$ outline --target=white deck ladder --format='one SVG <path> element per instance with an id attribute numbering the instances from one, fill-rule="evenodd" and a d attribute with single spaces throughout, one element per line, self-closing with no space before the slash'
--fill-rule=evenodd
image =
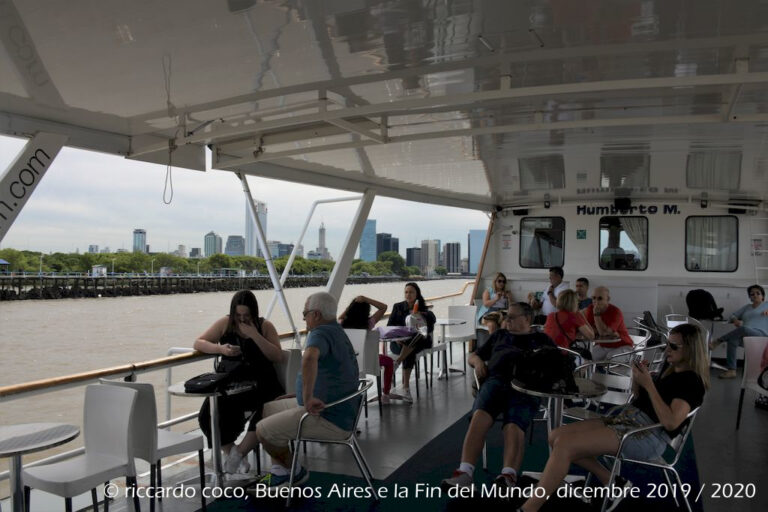
<path id="1" fill-rule="evenodd" d="M 753 257 L 755 273 L 755 283 L 765 287 L 768 283 L 768 217 L 753 217 L 751 219 L 750 249 Z"/>

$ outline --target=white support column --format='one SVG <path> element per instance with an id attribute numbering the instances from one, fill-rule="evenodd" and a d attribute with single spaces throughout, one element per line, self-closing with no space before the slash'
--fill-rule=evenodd
<path id="1" fill-rule="evenodd" d="M 341 202 L 355 200 L 359 200 L 363 198 L 363 196 L 350 196 L 352 197 L 326 199 L 324 200 L 317 200 L 313 202 L 308 214 L 305 222 L 298 239 L 295 244 L 280 279 L 281 286 L 284 285 L 286 279 L 289 273 L 296 256 L 299 247 L 302 243 L 312 216 L 318 204 L 325 203 Z M 273 294 L 272 298 L 264 316 L 267 319 L 269 319 L 274 308 L 277 298 L 277 294 Z"/>
<path id="2" fill-rule="evenodd" d="M 267 243 L 263 229 L 261 225 L 257 214 L 255 204 L 246 177 L 243 173 L 236 173 L 237 176 L 240 180 L 242 184 L 244 193 L 250 207 L 250 211 L 256 227 L 256 233 L 264 255 L 269 275 L 274 288 L 289 322 L 290 328 L 294 334 L 294 345 L 296 348 L 300 347 L 300 342 L 297 328 L 296 328 L 289 308 L 282 289 L 281 281 L 278 277 L 271 255 L 267 247 Z"/>
<path id="3" fill-rule="evenodd" d="M 358 245 L 376 193 L 372 189 L 367 189 L 364 194 L 352 223 L 338 260 L 334 266 L 332 273 L 326 286 L 326 291 L 335 297 L 337 301 L 340 299 L 341 292 L 344 286 Z"/>
<path id="4" fill-rule="evenodd" d="M 52 133 L 39 132 L 33 139 L 27 142 L 23 150 L 12 164 L 5 171 L 0 179 L 0 241 L 4 238 L 14 221 L 51 165 L 68 138 L 64 135 Z"/>

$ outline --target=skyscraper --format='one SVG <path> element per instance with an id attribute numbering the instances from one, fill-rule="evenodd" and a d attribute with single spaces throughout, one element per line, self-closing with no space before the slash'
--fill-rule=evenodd
<path id="1" fill-rule="evenodd" d="M 460 266 L 460 242 L 447 242 L 444 247 L 444 262 L 448 273 L 458 273 L 461 271 Z"/>
<path id="2" fill-rule="evenodd" d="M 477 229 L 468 231 L 468 272 L 471 274 L 476 274 L 478 270 L 486 235 L 486 230 L 480 230 Z"/>
<path id="3" fill-rule="evenodd" d="M 399 253 L 399 238 L 393 237 L 391 239 L 390 251 L 394 252 Z"/>
<path id="4" fill-rule="evenodd" d="M 204 240 L 204 248 L 205 256 L 209 257 L 215 254 L 218 254 L 222 252 L 222 240 L 220 236 L 212 231 L 205 235 Z"/>
<path id="5" fill-rule="evenodd" d="M 142 229 L 134 229 L 133 234 L 133 252 L 137 252 L 146 253 L 146 230 Z"/>
<path id="6" fill-rule="evenodd" d="M 415 266 L 421 268 L 421 248 L 417 247 L 411 248 L 406 248 L 406 266 Z"/>
<path id="7" fill-rule="evenodd" d="M 246 198 L 245 205 L 245 224 L 246 228 L 245 243 L 245 254 L 252 256 L 262 256 L 258 241 L 256 226 L 251 215 L 249 202 Z M 267 235 L 267 214 L 268 212 L 266 203 L 260 201 L 254 200 L 257 215 L 266 239 Z"/>
<path id="8" fill-rule="evenodd" d="M 379 254 L 386 252 L 391 251 L 391 243 L 392 237 L 390 233 L 376 233 L 376 253 L 377 259 Z"/>
<path id="9" fill-rule="evenodd" d="M 245 240 L 243 236 L 237 235 L 230 235 L 227 239 L 225 250 L 225 254 L 232 256 L 240 256 L 244 255 L 245 249 Z"/>
<path id="10" fill-rule="evenodd" d="M 331 259 L 329 252 L 326 246 L 326 229 L 322 221 L 319 230 L 319 245 L 317 251 L 320 255 L 321 259 L 327 260 Z"/>
<path id="11" fill-rule="evenodd" d="M 439 240 L 422 240 L 421 245 L 421 265 L 422 271 L 425 275 L 429 275 L 433 273 L 439 262 Z"/>
<path id="12" fill-rule="evenodd" d="M 91 244 L 89 247 L 88 252 L 91 253 L 99 253 L 99 247 L 98 245 Z"/>
<path id="13" fill-rule="evenodd" d="M 359 246 L 359 256 L 361 260 L 369 262 L 376 261 L 377 256 L 376 237 L 376 219 L 368 219 L 365 224 Z"/>

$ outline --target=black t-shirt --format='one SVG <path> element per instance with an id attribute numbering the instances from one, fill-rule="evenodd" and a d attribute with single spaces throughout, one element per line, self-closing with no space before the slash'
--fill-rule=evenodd
<path id="1" fill-rule="evenodd" d="M 675 372 L 654 381 L 655 385 L 663 401 L 668 405 L 676 398 L 681 399 L 688 403 L 692 411 L 702 404 L 705 391 L 704 385 L 700 377 L 693 371 L 685 371 L 681 372 Z M 655 422 L 659 421 L 648 394 L 644 388 L 640 388 L 638 397 L 632 404 L 645 413 Z M 680 432 L 685 422 L 673 431 L 666 430 L 668 434 L 672 439 Z"/>
<path id="2" fill-rule="evenodd" d="M 484 361 L 488 361 L 489 377 L 499 376 L 505 381 L 512 381 L 513 364 L 516 357 L 523 352 L 545 346 L 555 346 L 554 342 L 545 333 L 534 332 L 526 334 L 513 334 L 506 330 L 499 329 L 479 348 L 474 352 Z"/>
<path id="3" fill-rule="evenodd" d="M 389 326 L 404 326 L 407 317 L 412 311 L 407 302 L 403 301 L 394 305 L 387 324 Z M 436 317 L 431 311 L 427 310 L 428 311 L 420 311 L 427 324 L 428 334 L 432 335 L 436 321 Z"/>

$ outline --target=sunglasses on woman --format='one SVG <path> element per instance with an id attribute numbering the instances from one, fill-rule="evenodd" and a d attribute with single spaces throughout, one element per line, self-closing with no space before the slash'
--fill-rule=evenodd
<path id="1" fill-rule="evenodd" d="M 681 345 L 670 342 L 667 343 L 667 348 L 668 348 L 673 351 L 676 351 L 681 348 Z"/>

